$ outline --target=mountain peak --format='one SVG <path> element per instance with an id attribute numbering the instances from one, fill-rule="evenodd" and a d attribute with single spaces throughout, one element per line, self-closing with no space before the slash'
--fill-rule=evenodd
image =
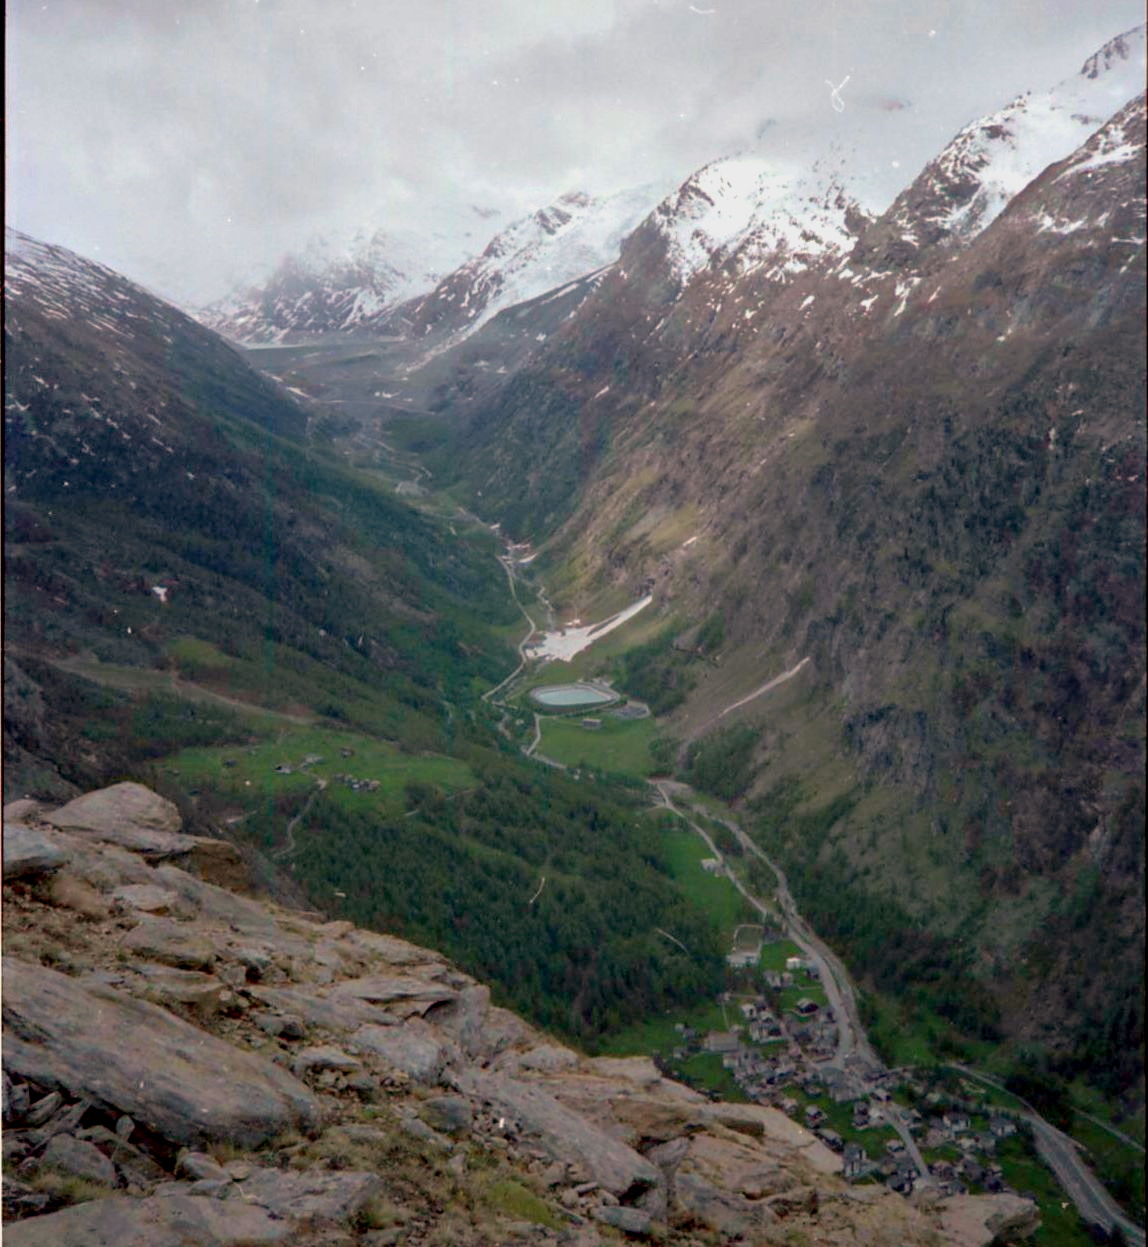
<path id="1" fill-rule="evenodd" d="M 1146 24 L 1142 24 L 1112 38 L 1086 60 L 1080 71 L 1080 76 L 1092 80 L 1097 79 L 1119 67 L 1125 62 L 1133 61 L 1139 52 L 1142 75 L 1145 49 Z"/>

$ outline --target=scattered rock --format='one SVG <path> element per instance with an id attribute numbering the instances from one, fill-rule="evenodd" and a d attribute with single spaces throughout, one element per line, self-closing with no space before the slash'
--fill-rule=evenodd
<path id="1" fill-rule="evenodd" d="M 94 1181 L 110 1187 L 116 1184 L 116 1172 L 112 1162 L 91 1143 L 78 1139 L 71 1135 L 58 1135 L 50 1140 L 42 1155 L 42 1163 L 47 1166 L 72 1175 Z"/>
<path id="2" fill-rule="evenodd" d="M 228 1140 L 251 1147 L 291 1127 L 310 1129 L 319 1122 L 319 1106 L 304 1085 L 271 1063 L 205 1033 L 152 1004 L 136 1000 L 108 988 L 87 988 L 52 970 L 6 957 L 3 961 L 7 1069 L 42 1085 L 59 1087 L 125 1113 L 171 1142 L 193 1145 L 212 1140 Z"/>
<path id="3" fill-rule="evenodd" d="M 69 861 L 70 855 L 60 838 L 47 831 L 22 824 L 5 822 L 3 826 L 3 877 L 5 881 L 36 876 L 59 869 Z"/>
<path id="4" fill-rule="evenodd" d="M 275 1216 L 295 1221 L 344 1222 L 384 1189 L 381 1180 L 374 1173 L 349 1171 L 339 1172 L 324 1171 L 292 1172 L 257 1167 L 241 1184 L 243 1201 L 257 1203 Z"/>

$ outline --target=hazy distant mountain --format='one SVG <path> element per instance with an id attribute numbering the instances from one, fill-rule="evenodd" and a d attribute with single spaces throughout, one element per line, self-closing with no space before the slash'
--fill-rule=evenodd
<path id="1" fill-rule="evenodd" d="M 269 278 L 235 291 L 198 312 L 201 322 L 234 340 L 252 344 L 291 342 L 378 327 L 395 307 L 416 295 L 432 289 L 439 280 L 481 247 L 490 227 L 490 212 L 475 209 L 473 219 L 464 229 L 445 215 L 436 223 L 436 214 L 430 209 L 425 233 L 362 229 L 347 239 L 315 238 L 301 254 L 286 256 Z"/>

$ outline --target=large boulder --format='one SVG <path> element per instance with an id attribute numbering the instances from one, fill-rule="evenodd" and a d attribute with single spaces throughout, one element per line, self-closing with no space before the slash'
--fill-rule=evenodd
<path id="1" fill-rule="evenodd" d="M 8 1072 L 129 1115 L 137 1122 L 172 1142 L 195 1146 L 221 1140 L 252 1147 L 290 1128 L 313 1129 L 320 1121 L 319 1104 L 303 1084 L 272 1063 L 203 1032 L 155 1005 L 123 995 L 105 986 L 87 986 L 46 967 L 3 958 L 3 1007 L 5 1062 Z"/>
<path id="2" fill-rule="evenodd" d="M 635 1196 L 663 1181 L 659 1170 L 637 1152 L 585 1118 L 567 1108 L 541 1088 L 506 1076 L 471 1070 L 460 1079 L 460 1088 L 471 1096 L 482 1099 L 498 1113 L 515 1121 L 525 1134 L 538 1142 L 553 1161 L 579 1161 L 599 1186 L 618 1197 Z"/>
<path id="3" fill-rule="evenodd" d="M 354 1032 L 350 1042 L 360 1050 L 376 1054 L 417 1082 L 431 1084 L 437 1081 L 447 1063 L 456 1053 L 454 1046 L 420 1018 L 412 1018 L 400 1026 L 390 1027 L 367 1025 Z"/>
<path id="4" fill-rule="evenodd" d="M 265 1208 L 234 1201 L 178 1194 L 138 1199 L 115 1197 L 86 1203 L 4 1226 L 4 1240 L 8 1247 L 190 1247 L 252 1247 L 297 1241 L 292 1223 L 274 1218 Z"/>
<path id="5" fill-rule="evenodd" d="M 177 852 L 183 847 L 178 837 L 183 823 L 176 806 L 144 786 L 133 782 L 123 782 L 79 797 L 46 816 L 47 822 L 66 831 L 82 832 L 142 852 Z"/>
<path id="6" fill-rule="evenodd" d="M 70 855 L 63 839 L 47 831 L 22 824 L 5 822 L 3 826 L 3 877 L 4 881 L 40 875 L 57 869 L 69 861 Z"/>
<path id="7" fill-rule="evenodd" d="M 174 858 L 184 861 L 205 879 L 222 886 L 243 890 L 248 882 L 246 869 L 237 848 L 226 841 L 181 833 L 182 821 L 176 806 L 140 784 L 123 782 L 77 798 L 46 816 L 46 820 L 59 829 L 129 849 L 153 861 Z"/>
<path id="8" fill-rule="evenodd" d="M 1013 1194 L 1001 1193 L 993 1195 L 956 1195 L 940 1201 L 941 1225 L 947 1242 L 954 1247 L 983 1247 L 995 1241 L 1012 1241 L 1033 1234 L 1040 1225 L 1040 1208 L 1032 1201 Z"/>

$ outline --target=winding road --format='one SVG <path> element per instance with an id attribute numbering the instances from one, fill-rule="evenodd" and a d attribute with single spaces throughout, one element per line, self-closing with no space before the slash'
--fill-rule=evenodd
<path id="1" fill-rule="evenodd" d="M 879 1075 L 886 1068 L 869 1043 L 861 1019 L 852 982 L 842 960 L 822 941 L 798 912 L 784 873 L 737 823 L 729 819 L 719 819 L 744 850 L 764 863 L 776 877 L 777 887 L 774 898 L 786 924 L 788 934 L 815 967 L 837 1022 L 837 1045 L 833 1062 L 842 1069 L 861 1075 Z M 1038 1152 L 1084 1220 L 1111 1229 L 1118 1226 L 1132 1247 L 1146 1247 L 1144 1230 L 1131 1221 L 1080 1157 L 1078 1145 L 1027 1105 L 1022 1117 L 1030 1123 Z M 767 920 L 775 920 L 776 911 L 752 893 L 730 867 L 710 834 L 674 801 L 693 807 L 693 789 L 681 782 L 661 779 L 649 781 L 658 805 L 681 818 L 698 835 L 752 908 Z M 918 1171 L 917 1187 L 931 1185 L 930 1171 L 906 1122 L 892 1102 L 887 1107 L 889 1124 L 896 1130 Z M 518 598 L 511 556 L 502 557 L 513 597 L 531 628 L 519 646 L 520 663 L 513 674 L 484 696 L 489 701 L 524 668 L 524 648 L 536 631 L 534 623 Z M 784 672 L 729 707 L 713 721 L 794 676 L 810 661 L 805 658 L 790 671 Z M 535 752 L 542 736 L 539 716 L 535 715 L 535 738 L 526 753 L 540 761 L 555 763 Z M 962 1066 L 956 1067 L 969 1077 L 1003 1090 L 1003 1086 L 988 1076 Z M 1097 1119 L 1097 1124 L 1143 1151 L 1142 1145 Z"/>
<path id="2" fill-rule="evenodd" d="M 1030 1124 L 1038 1152 L 1084 1219 L 1111 1232 L 1114 1226 L 1119 1226 L 1129 1244 L 1135 1247 L 1145 1247 L 1145 1230 L 1130 1220 L 1081 1158 L 1078 1143 L 1047 1121 L 1026 1101 L 1010 1092 L 1026 1109 L 1017 1115 Z M 1001 1091 L 1008 1091 L 1002 1083 L 988 1075 L 963 1065 L 954 1065 L 948 1067 L 978 1082 Z M 1139 1147 L 1134 1140 L 1129 1140 L 1134 1146 Z"/>
<path id="3" fill-rule="evenodd" d="M 813 965 L 820 979 L 836 1021 L 837 1041 L 834 1063 L 842 1069 L 872 1075 L 881 1073 L 885 1067 L 870 1045 L 860 1020 L 852 983 L 842 962 L 816 935 L 797 911 L 785 875 L 734 821 L 721 818 L 721 823 L 737 838 L 744 850 L 756 856 L 768 866 L 778 880 L 775 898 L 785 920 L 788 934 Z M 767 921 L 775 920 L 776 911 L 752 893 L 730 867 L 708 832 L 673 802 L 675 796 L 685 801 L 694 791 L 687 785 L 676 781 L 652 780 L 651 785 L 658 795 L 658 804 L 680 817 L 705 843 L 711 852 L 723 865 L 726 875 L 749 904 Z M 887 1119 L 902 1141 L 918 1172 L 917 1186 L 921 1188 L 932 1184 L 929 1168 L 908 1126 L 891 1103 L 887 1108 Z"/>

